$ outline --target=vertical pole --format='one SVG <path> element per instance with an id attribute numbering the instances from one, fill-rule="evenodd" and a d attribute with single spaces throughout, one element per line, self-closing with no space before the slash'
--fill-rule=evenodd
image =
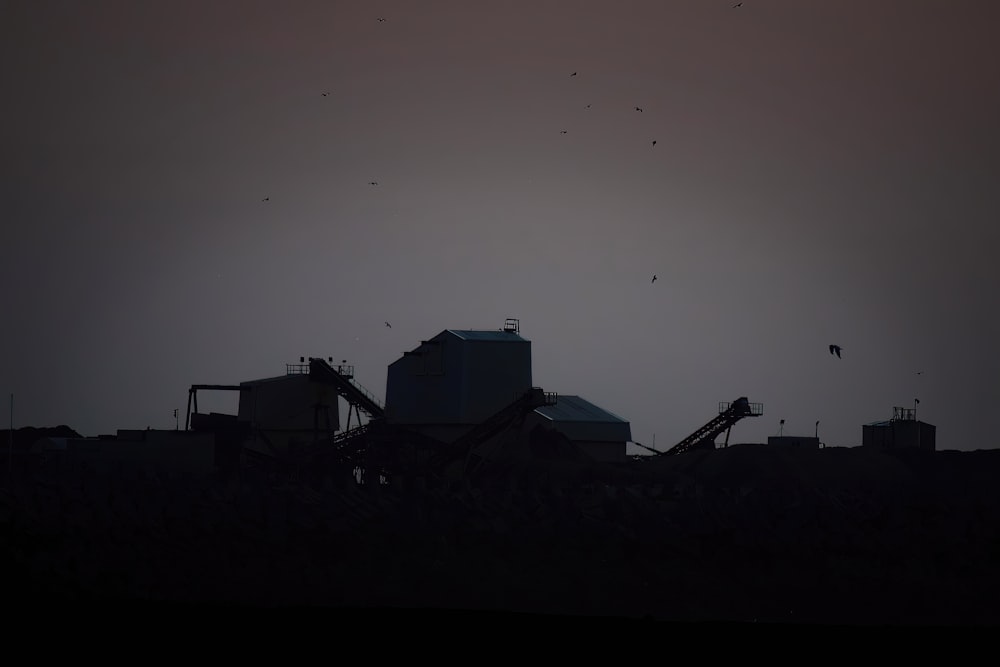
<path id="1" fill-rule="evenodd" d="M 9 478 L 8 482 L 12 481 L 12 454 L 14 434 L 13 405 L 14 407 L 14 394 L 10 393 L 10 425 L 9 436 L 8 459 L 8 474 Z"/>

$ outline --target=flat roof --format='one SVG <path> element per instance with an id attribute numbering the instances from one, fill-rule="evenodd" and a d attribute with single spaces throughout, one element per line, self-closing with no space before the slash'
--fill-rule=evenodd
<path id="1" fill-rule="evenodd" d="M 520 336 L 517 332 L 501 330 L 459 330 L 447 329 L 446 332 L 454 335 L 463 340 L 478 341 L 529 342 Z"/>

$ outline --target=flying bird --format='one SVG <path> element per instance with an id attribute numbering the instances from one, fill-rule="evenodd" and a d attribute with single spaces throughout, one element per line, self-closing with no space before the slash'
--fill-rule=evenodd
<path id="1" fill-rule="evenodd" d="M 657 280 L 657 276 L 654 274 L 653 278 L 652 276 L 651 284 L 655 282 Z"/>
<path id="2" fill-rule="evenodd" d="M 323 96 L 327 96 L 331 93 L 327 92 L 322 92 L 321 95 Z"/>
<path id="3" fill-rule="evenodd" d="M 740 2 L 733 5 L 733 8 L 741 7 L 743 4 L 743 2 Z"/>
<path id="4" fill-rule="evenodd" d="M 386 327 L 391 328 L 391 324 L 387 321 L 386 320 L 385 325 Z"/>
<path id="5" fill-rule="evenodd" d="M 634 111 L 641 112 L 644 110 L 640 107 L 636 106 Z"/>
<path id="6" fill-rule="evenodd" d="M 376 20 L 379 22 L 383 22 L 387 19 L 380 17 Z"/>
<path id="7" fill-rule="evenodd" d="M 573 77 L 577 76 L 577 72 L 574 72 L 569 76 Z"/>
<path id="8" fill-rule="evenodd" d="M 652 142 L 652 146 L 655 146 L 657 142 L 658 141 L 654 140 Z"/>
<path id="9" fill-rule="evenodd" d="M 841 358 L 841 353 L 842 349 L 839 345 L 835 345 L 831 344 L 829 347 L 830 354 L 835 354 L 839 358 Z"/>
<path id="10" fill-rule="evenodd" d="M 587 104 L 585 107 L 586 109 L 590 109 L 591 108 L 591 104 Z"/>
<path id="11" fill-rule="evenodd" d="M 567 131 L 566 130 L 562 130 L 561 129 L 560 134 L 567 134 Z"/>
<path id="12" fill-rule="evenodd" d="M 377 186 L 378 184 L 378 182 L 374 181 L 372 181 L 368 183 L 370 184 L 368 185 Z"/>
<path id="13" fill-rule="evenodd" d="M 269 201 L 269 197 L 266 197 L 261 200 L 263 201 Z"/>

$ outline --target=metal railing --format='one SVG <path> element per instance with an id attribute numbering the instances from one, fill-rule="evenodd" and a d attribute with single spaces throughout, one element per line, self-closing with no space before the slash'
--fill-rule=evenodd
<path id="1" fill-rule="evenodd" d="M 286 364 L 286 375 L 303 374 L 308 374 L 310 371 L 310 363 L 296 363 L 294 364 Z M 354 366 L 346 364 L 339 364 L 335 366 L 330 366 L 340 375 L 349 379 L 353 378 L 354 374 Z"/>
<path id="2" fill-rule="evenodd" d="M 382 401 L 377 398 L 375 394 L 360 384 L 350 376 L 346 376 L 354 387 L 367 398 L 380 408 L 384 410 L 384 405 Z"/>
<path id="3" fill-rule="evenodd" d="M 763 404 L 758 402 L 759 403 L 747 403 L 748 411 L 745 416 L 759 416 L 763 415 Z M 719 415 L 729 410 L 733 404 L 732 402 L 719 402 Z"/>
<path id="4" fill-rule="evenodd" d="M 541 391 L 542 399 L 542 405 L 555 405 L 558 401 L 558 392 Z M 516 401 L 524 397 L 529 392 L 534 391 L 539 392 L 540 388 L 534 387 L 526 391 L 515 391 L 512 395 L 512 401 Z"/>

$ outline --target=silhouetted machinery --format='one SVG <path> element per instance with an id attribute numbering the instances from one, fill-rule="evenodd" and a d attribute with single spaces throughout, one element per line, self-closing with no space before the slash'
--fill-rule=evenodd
<path id="1" fill-rule="evenodd" d="M 725 430 L 726 434 L 725 444 L 728 445 L 729 434 L 733 425 L 741 419 L 745 417 L 759 416 L 763 414 L 763 405 L 759 403 L 750 403 L 746 397 L 741 397 L 730 403 L 722 402 L 719 406 L 719 414 L 714 418 L 687 437 L 669 449 L 661 452 L 656 455 L 673 455 L 698 449 L 715 449 L 715 438 Z"/>
<path id="2" fill-rule="evenodd" d="M 520 422 L 526 415 L 537 407 L 557 404 L 557 395 L 552 392 L 546 392 L 538 387 L 532 387 L 517 397 L 514 401 L 471 429 L 461 437 L 440 449 L 431 459 L 431 466 L 437 468 L 443 467 L 467 455 L 473 448 L 499 433 L 514 423 Z"/>

